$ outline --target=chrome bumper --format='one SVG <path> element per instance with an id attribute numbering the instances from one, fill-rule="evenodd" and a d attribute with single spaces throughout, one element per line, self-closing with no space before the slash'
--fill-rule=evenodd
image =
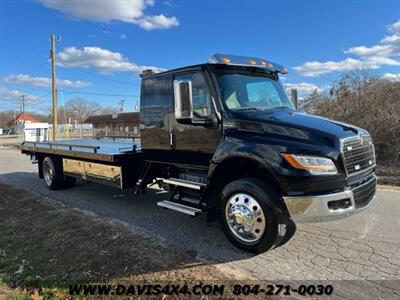
<path id="1" fill-rule="evenodd" d="M 347 217 L 357 212 L 360 212 L 369 208 L 375 200 L 375 194 L 368 204 L 360 208 L 356 208 L 353 192 L 353 190 L 360 188 L 374 181 L 376 182 L 376 178 L 375 176 L 366 182 L 352 189 L 349 188 L 342 192 L 321 195 L 309 196 L 287 196 L 283 197 L 285 204 L 292 219 L 296 222 L 322 222 L 340 219 Z M 350 206 L 346 208 L 333 209 L 329 208 L 328 203 L 334 201 L 346 200 L 346 199 L 350 200 Z"/>

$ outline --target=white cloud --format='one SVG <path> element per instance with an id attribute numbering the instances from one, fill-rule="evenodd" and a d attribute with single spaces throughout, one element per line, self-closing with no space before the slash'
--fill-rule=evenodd
<path id="1" fill-rule="evenodd" d="M 353 47 L 344 52 L 347 53 L 354 54 L 361 57 L 366 57 L 383 56 L 387 56 L 392 55 L 392 47 L 389 45 L 375 45 L 371 47 L 361 46 Z"/>
<path id="2" fill-rule="evenodd" d="M 169 7 L 175 6 L 175 5 L 172 0 L 165 0 L 163 4 L 166 6 L 171 6 Z"/>
<path id="3" fill-rule="evenodd" d="M 123 32 L 120 36 L 121 39 L 126 39 L 127 37 Z"/>
<path id="4" fill-rule="evenodd" d="M 145 0 L 146 5 L 150 6 L 154 6 L 155 2 L 155 0 Z"/>
<path id="5" fill-rule="evenodd" d="M 384 36 L 386 37 L 381 40 L 381 43 L 394 44 L 398 44 L 400 41 L 400 34 L 392 34 L 394 35 Z"/>
<path id="6" fill-rule="evenodd" d="M 0 86 L 0 101 L 4 101 L 21 103 L 22 105 L 22 96 L 25 95 L 25 99 L 26 103 L 33 102 L 39 98 L 39 97 L 16 90 L 11 90 L 3 86 Z"/>
<path id="7" fill-rule="evenodd" d="M 299 66 L 294 67 L 295 71 L 304 76 L 317 76 L 323 74 L 340 71 L 349 71 L 359 69 L 375 69 L 385 65 L 392 66 L 400 66 L 400 61 L 396 58 L 400 56 L 400 19 L 399 21 L 387 27 L 392 34 L 385 36 L 378 44 L 368 47 L 363 45 L 349 48 L 344 52 L 347 54 L 353 54 L 359 58 L 353 58 L 349 57 L 339 61 L 331 61 L 321 62 L 317 61 L 307 62 Z"/>
<path id="8" fill-rule="evenodd" d="M 394 32 L 400 32 L 400 18 L 398 21 L 388 26 L 389 30 L 389 31 Z"/>
<path id="9" fill-rule="evenodd" d="M 323 74 L 336 71 L 346 71 L 355 69 L 359 68 L 363 68 L 363 62 L 356 59 L 348 58 L 344 60 L 337 62 L 333 61 L 321 62 L 316 61 L 308 62 L 304 63 L 303 65 L 292 68 L 300 74 L 300 75 L 314 77 L 312 76 L 317 76 Z"/>
<path id="10" fill-rule="evenodd" d="M 373 56 L 365 59 L 361 59 L 347 58 L 341 61 L 333 61 L 319 62 L 317 61 L 307 62 L 300 66 L 298 66 L 292 68 L 301 75 L 306 76 L 313 77 L 324 74 L 334 72 L 338 72 L 355 70 L 364 69 L 376 69 L 384 65 L 395 66 L 400 66 L 400 61 L 395 60 L 387 57 Z"/>
<path id="11" fill-rule="evenodd" d="M 400 32 L 385 36 L 380 42 L 379 44 L 370 47 L 362 46 L 353 47 L 344 52 L 357 55 L 364 58 L 373 57 L 391 57 L 400 55 Z"/>
<path id="12" fill-rule="evenodd" d="M 314 84 L 303 82 L 299 83 L 285 83 L 284 86 L 287 92 L 288 92 L 292 89 L 297 89 L 299 94 L 309 94 L 315 91 L 315 90 L 320 91 L 320 88 Z"/>
<path id="13" fill-rule="evenodd" d="M 137 19 L 137 24 L 142 28 L 147 30 L 151 30 L 159 28 L 168 28 L 179 25 L 179 21 L 176 17 L 172 17 L 168 18 L 162 14 L 154 16 L 145 16 L 145 17 L 138 20 Z"/>
<path id="14" fill-rule="evenodd" d="M 78 20 L 86 20 L 96 22 L 110 22 L 115 21 L 136 24 L 147 30 L 160 29 L 165 29 L 180 25 L 176 17 L 166 17 L 162 14 L 158 15 L 145 15 L 144 12 L 147 6 L 154 6 L 155 0 L 118 0 L 114 1 L 106 0 L 71 0 L 67 1 L 63 0 L 39 0 L 45 7 L 58 10 L 70 18 Z"/>
<path id="15" fill-rule="evenodd" d="M 50 87 L 51 85 L 51 78 L 43 77 L 31 77 L 30 75 L 24 74 L 20 74 L 16 75 L 10 75 L 6 77 L 3 78 L 3 81 L 9 83 L 24 84 L 36 86 L 46 87 Z M 64 79 L 60 79 L 56 81 L 59 86 L 60 86 L 72 88 L 81 88 L 86 87 L 91 85 L 91 83 L 90 82 L 82 81 L 76 80 L 78 81 L 73 81 Z"/>
<path id="16" fill-rule="evenodd" d="M 400 73 L 395 74 L 393 73 L 386 73 L 383 75 L 383 79 L 384 79 L 395 82 L 400 82 Z"/>
<path id="17" fill-rule="evenodd" d="M 97 47 L 84 47 L 82 50 L 75 47 L 66 47 L 63 51 L 58 53 L 57 60 L 60 65 L 64 67 L 76 67 L 88 69 L 94 69 L 102 73 L 125 72 L 125 71 L 136 72 L 138 73 L 145 69 L 152 69 L 156 71 L 163 71 L 160 68 L 148 66 L 141 66 L 131 62 L 120 53 Z"/>

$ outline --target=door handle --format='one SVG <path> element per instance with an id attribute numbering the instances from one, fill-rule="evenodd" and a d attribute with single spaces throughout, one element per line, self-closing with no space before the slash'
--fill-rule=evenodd
<path id="1" fill-rule="evenodd" d="M 173 131 L 170 131 L 170 147 L 173 148 L 174 146 L 174 135 Z"/>

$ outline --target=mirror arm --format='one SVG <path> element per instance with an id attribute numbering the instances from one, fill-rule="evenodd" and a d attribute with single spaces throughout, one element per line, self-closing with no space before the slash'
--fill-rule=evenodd
<path id="1" fill-rule="evenodd" d="M 218 119 L 215 117 L 208 117 L 210 118 L 199 120 L 200 119 L 195 119 L 191 120 L 191 124 L 194 126 L 214 127 L 216 127 L 218 126 Z"/>

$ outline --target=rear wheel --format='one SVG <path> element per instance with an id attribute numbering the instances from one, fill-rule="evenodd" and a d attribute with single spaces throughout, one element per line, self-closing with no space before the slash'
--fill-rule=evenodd
<path id="1" fill-rule="evenodd" d="M 53 190 L 55 190 L 60 189 L 64 187 L 64 173 L 63 175 L 62 165 L 60 160 L 56 158 L 46 157 L 43 161 L 42 169 L 43 171 L 43 177 L 46 185 L 48 189 Z"/>
<path id="2" fill-rule="evenodd" d="M 287 219 L 285 210 L 280 202 L 279 193 L 274 189 L 259 179 L 251 178 L 246 178 L 233 181 L 222 190 L 221 197 L 222 208 L 221 213 L 223 228 L 225 233 L 232 243 L 241 249 L 255 253 L 262 253 L 275 246 L 281 239 L 282 232 L 279 232 L 282 227 L 281 225 L 286 225 Z"/>

